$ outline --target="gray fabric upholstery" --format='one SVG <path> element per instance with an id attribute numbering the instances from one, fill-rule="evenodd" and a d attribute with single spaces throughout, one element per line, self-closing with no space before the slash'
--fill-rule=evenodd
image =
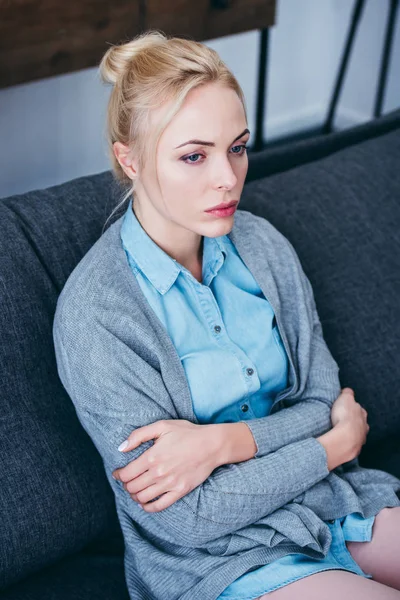
<path id="1" fill-rule="evenodd" d="M 53 566 L 45 568 L 4 591 L 1 595 L 2 600 L 129 600 L 129 595 L 125 585 L 123 567 L 123 562 L 120 556 L 91 556 L 83 553 L 79 553 L 59 561 Z"/>
<path id="2" fill-rule="evenodd" d="M 0 589 L 49 564 L 84 548 L 88 543 L 115 535 L 117 547 L 121 550 L 120 531 L 115 511 L 114 497 L 104 474 L 102 462 L 90 439 L 81 427 L 72 404 L 58 379 L 51 330 L 57 297 L 71 270 L 100 234 L 110 190 L 110 174 L 92 179 L 85 179 L 49 190 L 6 199 L 0 202 L 0 399 L 1 407 L 0 430 L 0 461 L 1 467 L 0 512 L 2 516 L 0 555 Z M 102 200 L 98 188 L 106 190 Z"/>
<path id="3" fill-rule="evenodd" d="M 251 212 L 266 217 L 291 241 L 298 253 L 304 269 L 311 281 L 326 340 L 331 351 L 340 368 L 341 387 L 350 386 L 355 390 L 356 398 L 368 411 L 371 428 L 366 446 L 365 458 L 379 452 L 380 442 L 400 434 L 400 322 L 399 318 L 400 294 L 400 205 L 398 200 L 400 187 L 400 172 L 398 168 L 400 153 L 400 129 L 343 150 L 324 159 L 275 175 L 249 183 L 245 188 L 242 200 Z M 394 466 L 394 474 L 400 477 L 400 464 Z M 388 458 L 382 455 L 383 465 Z"/>

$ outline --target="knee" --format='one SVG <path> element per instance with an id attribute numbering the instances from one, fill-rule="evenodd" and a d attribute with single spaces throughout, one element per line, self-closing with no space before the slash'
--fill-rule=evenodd
<path id="1" fill-rule="evenodd" d="M 400 519 L 400 507 L 385 507 L 376 515 L 372 530 L 372 534 L 378 529 L 390 527 L 393 522 L 393 519 Z"/>
<path id="2" fill-rule="evenodd" d="M 386 521 L 391 519 L 392 517 L 393 512 L 391 511 L 396 511 L 400 510 L 400 507 L 392 507 L 394 508 L 388 507 L 384 507 L 386 508 L 381 509 L 379 513 L 375 516 L 375 521 L 379 521 L 386 522 Z"/>

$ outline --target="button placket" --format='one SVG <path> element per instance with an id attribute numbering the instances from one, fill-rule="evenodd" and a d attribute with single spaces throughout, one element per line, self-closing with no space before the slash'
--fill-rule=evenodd
<path id="1" fill-rule="evenodd" d="M 203 290 L 208 298 L 212 307 L 210 311 L 210 306 L 207 305 L 207 299 L 205 302 L 201 301 L 202 308 L 205 315 L 208 321 L 213 320 L 215 321 L 215 315 L 212 314 L 212 312 L 216 312 L 221 322 L 223 322 L 222 315 L 213 293 L 211 289 L 207 286 L 202 286 L 206 289 Z M 214 325 L 213 328 L 216 333 L 221 333 L 222 329 L 221 325 Z"/>
<path id="2" fill-rule="evenodd" d="M 249 357 L 242 351 L 240 347 L 231 340 L 226 330 L 219 324 L 215 325 L 215 321 L 223 323 L 222 314 L 212 290 L 208 286 L 202 285 L 199 291 L 196 295 L 198 299 L 204 315 L 208 324 L 213 332 L 218 335 L 214 337 L 218 344 L 219 344 L 233 355 L 235 359 L 239 362 L 242 369 L 245 369 L 243 378 L 246 389 L 246 393 L 243 396 L 256 392 L 260 388 L 261 384 L 258 379 L 254 368 L 249 367 L 245 368 L 245 364 L 249 361 Z M 240 410 L 240 415 L 243 415 L 243 412 L 247 412 L 247 419 L 254 413 L 249 405 L 246 411 Z"/>
<path id="3" fill-rule="evenodd" d="M 238 404 L 237 417 L 238 420 L 247 420 L 256 418 L 256 416 L 253 411 L 252 408 L 250 401 L 248 397 L 243 397 L 245 398 L 241 400 L 241 404 Z"/>

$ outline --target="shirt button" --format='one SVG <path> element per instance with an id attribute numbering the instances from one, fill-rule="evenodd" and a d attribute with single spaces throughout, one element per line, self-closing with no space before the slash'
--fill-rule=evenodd
<path id="1" fill-rule="evenodd" d="M 248 406 L 247 404 L 243 404 L 241 407 L 241 409 L 243 412 L 247 412 L 248 410 Z"/>
<path id="2" fill-rule="evenodd" d="M 218 333 L 221 331 L 221 327 L 218 325 L 217 324 L 214 328 L 214 331 Z"/>
<path id="3" fill-rule="evenodd" d="M 255 371 L 251 368 L 247 368 L 246 371 L 249 376 L 253 374 L 254 372 Z"/>

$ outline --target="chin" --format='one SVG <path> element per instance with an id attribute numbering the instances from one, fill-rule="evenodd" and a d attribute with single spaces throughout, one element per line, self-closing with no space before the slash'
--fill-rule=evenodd
<path id="1" fill-rule="evenodd" d="M 224 218 L 215 219 L 215 222 L 209 223 L 207 229 L 208 231 L 203 234 L 209 237 L 217 237 L 228 234 L 232 230 L 234 223 L 234 219 L 235 215 L 231 215 L 231 216 Z"/>

